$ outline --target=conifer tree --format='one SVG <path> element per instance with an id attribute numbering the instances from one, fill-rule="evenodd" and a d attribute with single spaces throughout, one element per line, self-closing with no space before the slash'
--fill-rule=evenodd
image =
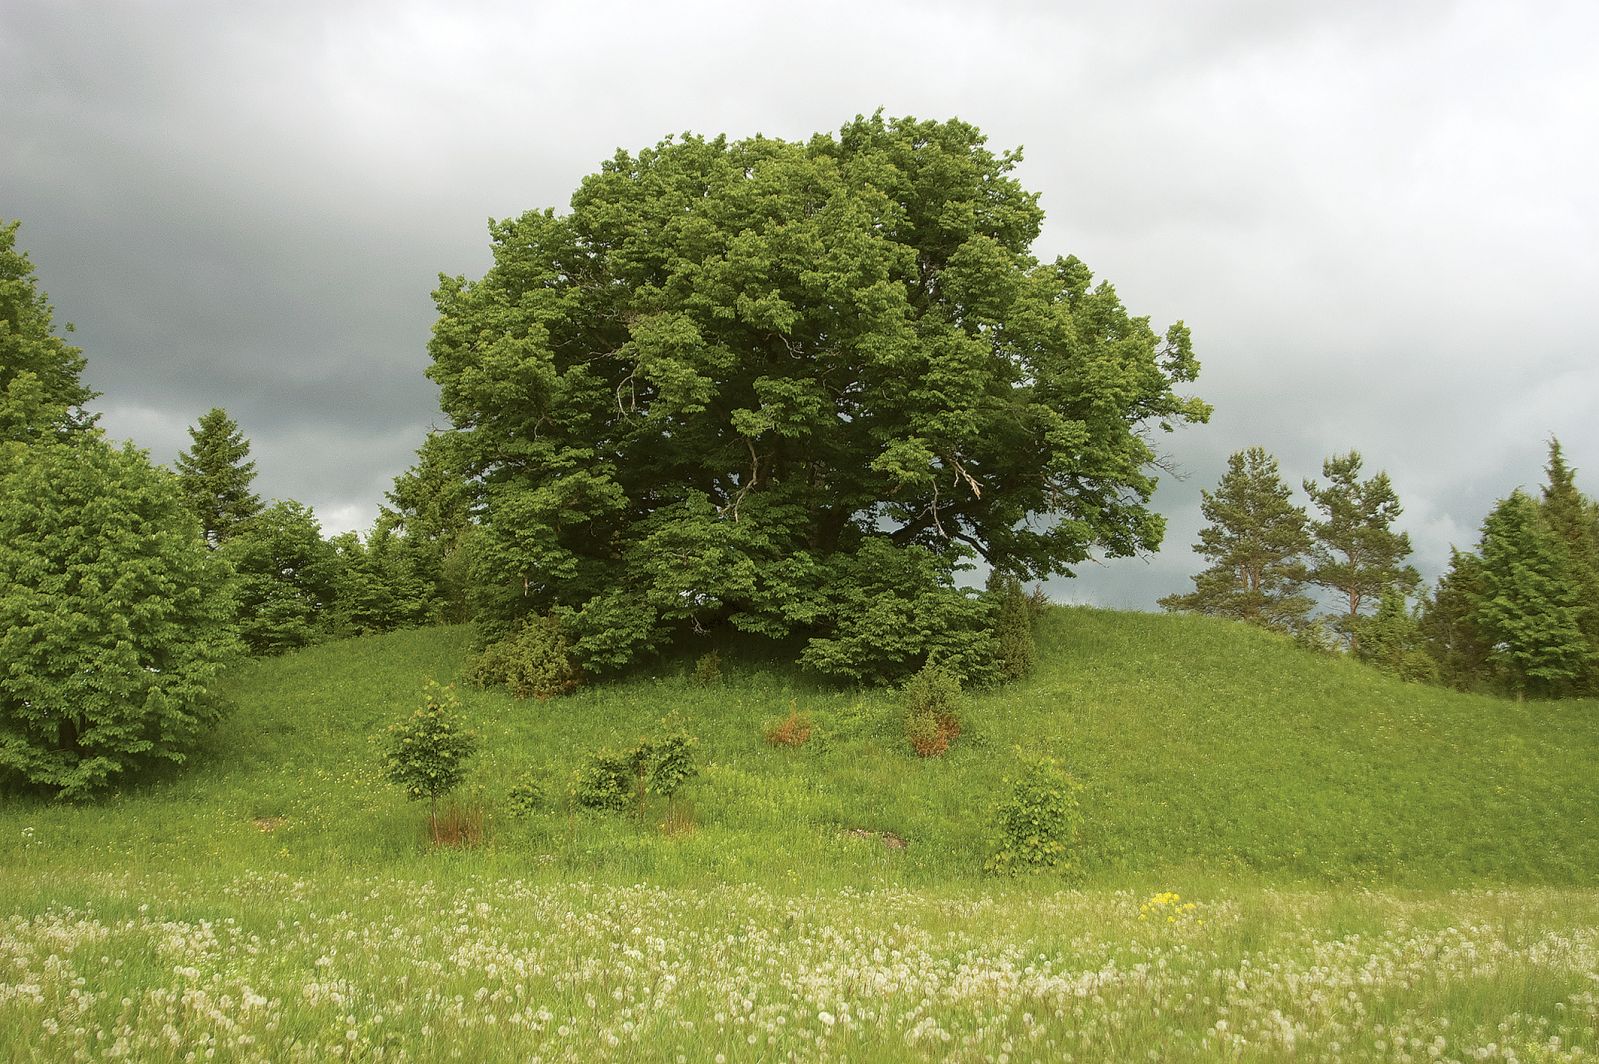
<path id="1" fill-rule="evenodd" d="M 1327 485 L 1306 479 L 1302 486 L 1323 517 L 1310 523 L 1312 534 L 1310 582 L 1336 593 L 1341 606 L 1333 627 L 1344 636 L 1351 652 L 1358 652 L 1362 611 L 1369 612 L 1389 589 L 1408 592 L 1419 582 L 1419 573 L 1403 561 L 1412 551 L 1408 535 L 1391 527 L 1403 510 L 1385 471 L 1361 481 L 1362 456 L 1356 451 L 1328 458 L 1322 466 Z"/>
<path id="2" fill-rule="evenodd" d="M 221 408 L 211 408 L 189 432 L 192 441 L 190 449 L 179 454 L 176 464 L 180 484 L 190 508 L 200 520 L 207 541 L 214 547 L 228 540 L 243 522 L 261 512 L 263 502 L 251 489 L 255 474 L 255 463 L 248 460 L 250 446 L 236 422 Z"/>
<path id="3" fill-rule="evenodd" d="M 1451 553 L 1450 565 L 1439 581 L 1432 595 L 1423 602 L 1419 625 L 1424 647 L 1437 666 L 1438 677 L 1443 683 L 1463 691 L 1483 690 L 1490 681 L 1489 656 L 1491 648 L 1476 621 L 1476 613 L 1483 591 L 1481 559 L 1471 552 L 1454 549 Z"/>
<path id="4" fill-rule="evenodd" d="M 1586 607 L 1582 624 L 1583 632 L 1599 663 L 1599 529 L 1594 520 L 1594 503 L 1575 486 L 1575 470 L 1566 464 L 1559 441 L 1551 438 L 1546 473 L 1546 481 L 1539 504 L 1539 512 L 1545 524 L 1566 548 L 1574 581 L 1581 600 Z M 1599 671 L 1587 677 L 1580 686 L 1585 691 L 1599 690 Z"/>
<path id="5" fill-rule="evenodd" d="M 1437 681 L 1438 665 L 1427 652 L 1418 615 L 1409 608 L 1405 593 L 1394 585 L 1383 589 L 1376 612 L 1364 619 L 1360 627 L 1361 638 L 1353 651 L 1360 659 L 1384 671 L 1412 681 Z"/>
<path id="6" fill-rule="evenodd" d="M 1520 695 L 1554 696 L 1568 693 L 1581 685 L 1594 665 L 1594 651 L 1583 632 L 1589 607 L 1583 600 L 1566 545 L 1541 517 L 1536 502 L 1519 490 L 1500 502 L 1485 521 L 1479 553 L 1481 558 L 1481 593 L 1473 618 L 1489 647 L 1489 661 L 1506 687 Z"/>
<path id="7" fill-rule="evenodd" d="M 15 243 L 19 222 L 0 223 L 0 441 L 32 442 L 69 435 L 89 426 L 97 419 L 82 408 L 97 395 L 80 381 L 85 362 L 81 350 L 55 334 L 51 304 L 38 287 L 34 267 L 25 253 L 16 250 Z"/>
<path id="8" fill-rule="evenodd" d="M 1306 512 L 1291 501 L 1291 489 L 1282 479 L 1276 459 L 1258 446 L 1234 453 L 1215 492 L 1202 492 L 1201 514 L 1212 523 L 1202 531 L 1194 549 L 1213 564 L 1194 577 L 1195 591 L 1160 599 L 1162 607 L 1229 617 L 1291 633 L 1301 630 L 1313 603 L 1301 592 L 1307 575 L 1304 558 L 1312 545 Z"/>

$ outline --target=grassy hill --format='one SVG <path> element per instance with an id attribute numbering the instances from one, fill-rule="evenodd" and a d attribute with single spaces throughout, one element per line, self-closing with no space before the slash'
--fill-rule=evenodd
<path id="1" fill-rule="evenodd" d="M 544 704 L 466 690 L 464 707 L 489 740 L 471 778 L 489 818 L 485 843 L 469 850 L 429 846 L 420 809 L 378 778 L 375 735 L 416 706 L 422 680 L 459 674 L 468 633 L 448 628 L 338 643 L 246 667 L 231 680 L 238 710 L 183 771 L 81 808 L 21 799 L 0 805 L 0 1060 L 833 1061 L 1296 1060 L 1586 1061 L 1599 1051 L 1599 772 L 1599 704 L 1516 704 L 1408 686 L 1244 628 L 1200 619 L 1059 609 L 1044 620 L 1041 669 L 1025 684 L 972 699 L 965 733 L 945 759 L 922 761 L 909 752 L 891 693 L 831 691 L 729 648 L 723 682 L 696 687 L 680 663 Z M 1019 745 L 1054 751 L 1088 784 L 1079 876 L 982 879 L 990 807 Z M 675 710 L 702 739 L 704 775 L 689 788 L 694 830 L 665 834 L 657 819 L 570 812 L 560 797 L 576 763 L 595 746 L 630 741 Z M 799 750 L 768 747 L 761 726 L 794 704 L 814 715 L 819 736 Z M 533 772 L 556 799 L 525 820 L 508 816 L 506 792 Z"/>
<path id="2" fill-rule="evenodd" d="M 199 859 L 214 868 L 294 870 L 338 866 L 396 870 L 422 860 L 463 872 L 681 883 L 723 880 L 836 886 L 977 881 L 990 843 L 990 809 L 1019 747 L 1056 753 L 1086 785 L 1081 883 L 1115 885 L 1211 877 L 1272 883 L 1361 882 L 1409 885 L 1524 883 L 1588 886 L 1599 882 L 1599 703 L 1517 703 L 1402 684 L 1351 662 L 1313 655 L 1269 634 L 1214 620 L 1063 608 L 1050 611 L 1040 630 L 1040 668 L 1023 684 L 970 698 L 966 732 L 944 759 L 919 759 L 907 748 L 892 692 L 826 690 L 792 671 L 727 649 L 722 682 L 697 687 L 680 662 L 544 704 L 464 688 L 464 708 L 487 740 L 467 789 L 488 810 L 487 844 L 467 853 L 428 854 L 421 812 L 377 776 L 375 736 L 415 706 L 423 678 L 456 679 L 468 650 L 465 629 L 435 629 L 341 642 L 246 666 L 231 682 L 238 708 L 183 771 L 83 808 L 12 799 L 0 811 L 0 861 L 37 870 L 105 865 L 158 869 Z M 668 837 L 653 820 L 568 811 L 563 795 L 582 756 L 601 745 L 623 745 L 675 710 L 701 739 L 703 774 L 687 791 L 695 829 Z M 814 716 L 818 735 L 802 749 L 773 748 L 762 740 L 762 724 L 796 706 Z M 552 802 L 525 820 L 508 815 L 506 791 L 529 773 L 543 782 Z M 908 843 L 892 851 L 864 833 L 891 832 Z"/>

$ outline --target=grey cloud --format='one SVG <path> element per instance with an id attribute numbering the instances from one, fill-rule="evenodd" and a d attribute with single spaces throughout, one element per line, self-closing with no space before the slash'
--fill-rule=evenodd
<path id="1" fill-rule="evenodd" d="M 1189 479 L 1163 484 L 1155 503 L 1169 518 L 1168 547 L 1153 559 L 1088 566 L 1058 594 L 1141 608 L 1188 584 L 1201 488 L 1214 484 L 1230 451 L 1258 442 L 1278 455 L 1291 482 L 1317 474 L 1322 457 L 1354 447 L 1395 478 L 1423 569 L 1436 573 L 1453 542 L 1468 545 L 1493 498 L 1539 479 L 1545 438 L 1557 433 L 1590 492 L 1599 492 L 1599 381 L 1587 343 L 1587 305 L 1599 281 L 1598 76 L 1587 55 L 1599 18 L 1588 5 L 1461 3 L 1305 5 L 1258 0 L 1218 4 L 728 4 L 68 5 L 22 0 L 0 13 L 0 216 L 23 218 L 22 237 L 63 320 L 74 320 L 111 428 L 170 460 L 203 410 L 225 405 L 252 437 L 265 492 L 312 502 L 330 528 L 364 525 L 438 413 L 425 352 L 437 273 L 477 275 L 489 262 L 484 220 L 566 203 L 575 184 L 619 146 L 635 148 L 681 130 L 802 137 L 872 110 L 974 120 L 997 147 L 1026 146 L 1020 175 L 1049 213 L 1040 254 L 1076 253 L 1158 325 L 1185 318 L 1205 368 L 1196 390 L 1216 405 L 1216 420 L 1167 440 Z"/>

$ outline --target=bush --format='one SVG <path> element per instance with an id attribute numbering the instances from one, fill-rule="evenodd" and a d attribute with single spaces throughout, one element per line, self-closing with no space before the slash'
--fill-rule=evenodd
<path id="1" fill-rule="evenodd" d="M 901 691 L 905 714 L 905 734 L 915 752 L 922 757 L 942 756 L 962 731 L 959 713 L 961 698 L 961 683 L 954 671 L 942 664 L 929 663 L 907 681 Z"/>
<path id="2" fill-rule="evenodd" d="M 530 772 L 510 788 L 507 797 L 507 802 L 513 816 L 523 817 L 531 815 L 544 807 L 547 801 L 547 792 L 542 782 Z"/>
<path id="3" fill-rule="evenodd" d="M 1074 861 L 1072 850 L 1080 831 L 1082 819 L 1078 795 L 1084 789 L 1054 758 L 1022 756 L 1019 772 L 1004 781 L 1009 793 L 994 807 L 993 815 L 999 836 L 997 848 L 984 867 L 989 873 L 1008 874 L 1070 867 Z"/>
<path id="4" fill-rule="evenodd" d="M 699 773 L 693 757 L 699 741 L 672 720 L 663 721 L 663 733 L 655 738 L 642 738 L 629 750 L 623 753 L 606 750 L 597 751 L 578 772 L 573 793 L 579 805 L 594 809 L 620 811 L 630 807 L 641 808 L 647 796 L 672 797 L 689 780 Z"/>
<path id="5" fill-rule="evenodd" d="M 516 698 L 534 697 L 543 700 L 571 692 L 581 683 L 581 674 L 571 661 L 569 649 L 559 621 L 550 615 L 529 617 L 513 634 L 488 645 L 474 657 L 467 667 L 468 680 L 480 687 L 503 686 Z"/>
<path id="6" fill-rule="evenodd" d="M 811 738 L 813 730 L 813 722 L 809 713 L 800 713 L 796 703 L 791 703 L 791 710 L 787 716 L 768 721 L 763 731 L 765 741 L 772 745 L 792 747 L 802 746 Z"/>
<path id="7" fill-rule="evenodd" d="M 721 657 L 718 651 L 712 650 L 699 657 L 696 662 L 694 669 L 694 682 L 701 686 L 713 686 L 720 683 L 722 677 L 721 662 Z"/>
<path id="8" fill-rule="evenodd" d="M 178 762 L 224 711 L 213 686 L 238 647 L 226 567 L 206 547 L 174 476 L 151 465 L 145 453 L 129 446 L 115 449 L 94 432 L 71 443 L 0 443 L 0 785 L 41 787 L 67 799 L 82 798 L 144 767 Z"/>

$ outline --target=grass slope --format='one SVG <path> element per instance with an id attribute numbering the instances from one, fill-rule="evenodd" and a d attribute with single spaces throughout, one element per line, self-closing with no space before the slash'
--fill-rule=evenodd
<path id="1" fill-rule="evenodd" d="M 1595 886 L 1599 875 L 1599 703 L 1516 703 L 1402 684 L 1353 663 L 1310 654 L 1268 634 L 1206 619 L 1074 609 L 1051 610 L 1040 628 L 1040 669 L 1025 683 L 970 699 L 967 733 L 944 759 L 920 760 L 907 749 L 892 693 L 825 690 L 786 669 L 730 654 L 721 684 L 699 688 L 677 671 L 602 684 L 552 703 L 518 702 L 494 692 L 462 691 L 466 711 L 487 739 L 470 784 L 490 813 L 488 845 L 468 852 L 428 852 L 420 810 L 377 776 L 375 735 L 415 706 L 423 678 L 455 679 L 467 653 L 464 629 L 434 629 L 342 642 L 248 665 L 231 681 L 238 708 L 182 772 L 83 808 L 11 799 L 0 810 L 0 864 L 42 882 L 100 868 L 159 874 L 197 865 L 224 872 L 350 870 L 684 884 L 724 880 L 790 888 L 976 883 L 989 843 L 989 810 L 1020 747 L 1054 752 L 1087 784 L 1081 881 L 1110 886 L 1248 879 L 1266 883 L 1359 882 L 1421 886 L 1509 883 Z M 653 820 L 569 812 L 562 798 L 576 764 L 596 746 L 625 744 L 676 710 L 702 740 L 703 775 L 686 790 L 698 828 L 667 838 Z M 768 747 L 760 728 L 794 704 L 814 715 L 819 736 L 800 750 Z M 531 772 L 553 796 L 549 808 L 523 820 L 505 814 L 506 790 Z M 896 833 L 910 843 L 900 851 L 846 833 L 851 827 Z"/>

